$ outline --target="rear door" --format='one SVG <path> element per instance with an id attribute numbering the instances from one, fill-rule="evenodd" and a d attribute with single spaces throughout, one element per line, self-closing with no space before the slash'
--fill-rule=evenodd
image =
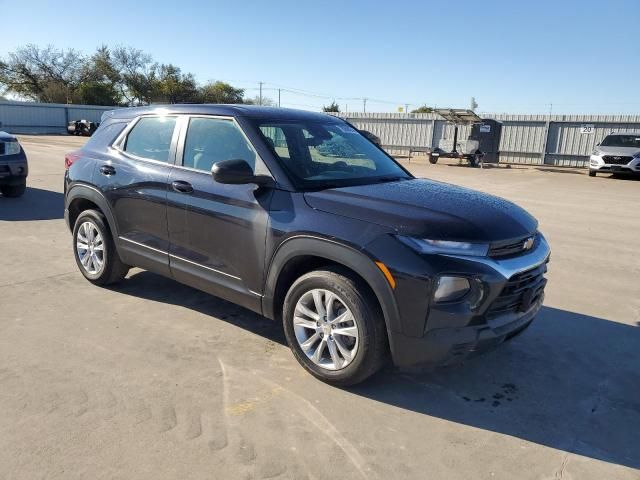
<path id="1" fill-rule="evenodd" d="M 255 184 L 227 185 L 215 182 L 211 174 L 212 165 L 221 160 L 240 159 L 247 161 L 257 173 L 268 174 L 268 171 L 234 119 L 229 117 L 190 116 L 179 141 L 176 165 L 170 175 L 168 201 L 168 222 L 170 238 L 170 265 L 173 276 L 180 281 L 260 312 L 268 211 L 268 206 L 272 193 L 270 189 L 258 188 Z"/>
<path id="2" fill-rule="evenodd" d="M 99 161 L 93 179 L 109 202 L 116 220 L 118 231 L 117 241 L 123 261 L 164 274 L 169 274 L 168 259 L 169 244 L 166 207 L 168 186 L 167 181 L 174 164 L 178 129 L 177 130 L 178 116 L 149 115 L 140 117 L 132 122 L 116 141 L 107 160 Z"/>

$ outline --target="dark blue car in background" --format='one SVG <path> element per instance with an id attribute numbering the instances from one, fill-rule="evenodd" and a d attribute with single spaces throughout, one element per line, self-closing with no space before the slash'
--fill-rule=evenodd
<path id="1" fill-rule="evenodd" d="M 26 181 L 28 174 L 28 166 L 26 154 L 20 144 L 16 137 L 0 130 L 0 191 L 4 197 L 19 197 L 23 195 L 26 189 Z"/>

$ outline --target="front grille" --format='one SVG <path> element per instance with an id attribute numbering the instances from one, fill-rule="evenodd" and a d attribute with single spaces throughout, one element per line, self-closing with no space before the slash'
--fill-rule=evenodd
<path id="1" fill-rule="evenodd" d="M 527 310 L 538 301 L 542 297 L 546 283 L 544 276 L 547 270 L 547 261 L 540 266 L 512 276 L 507 282 L 499 296 L 493 302 L 486 313 L 487 319 L 493 318 L 511 312 L 523 312 Z"/>
<path id="2" fill-rule="evenodd" d="M 535 245 L 531 242 L 531 238 L 534 242 L 537 241 L 535 236 L 530 235 L 520 239 L 506 243 L 497 243 L 491 245 L 488 254 L 491 257 L 506 257 L 520 254 L 531 249 Z"/>
<path id="3" fill-rule="evenodd" d="M 602 157 L 605 164 L 618 165 L 625 165 L 629 163 L 633 158 L 634 157 L 628 156 L 620 156 L 606 155 Z"/>

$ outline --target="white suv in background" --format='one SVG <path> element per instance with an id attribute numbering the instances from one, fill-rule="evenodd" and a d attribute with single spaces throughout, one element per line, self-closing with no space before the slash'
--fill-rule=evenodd
<path id="1" fill-rule="evenodd" d="M 598 144 L 596 148 L 590 157 L 589 176 L 596 176 L 597 172 L 617 173 L 640 174 L 640 133 L 616 133 L 607 135 L 602 142 Z"/>

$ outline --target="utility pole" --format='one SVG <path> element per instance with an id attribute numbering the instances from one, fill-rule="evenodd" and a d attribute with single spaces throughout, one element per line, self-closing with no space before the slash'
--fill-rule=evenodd
<path id="1" fill-rule="evenodd" d="M 282 106 L 281 105 L 281 90 L 279 87 L 278 92 L 278 107 Z"/>
<path id="2" fill-rule="evenodd" d="M 405 113 L 409 113 L 409 104 L 405 104 Z"/>
<path id="3" fill-rule="evenodd" d="M 363 113 L 366 113 L 366 106 L 367 98 L 363 98 Z"/>
<path id="4" fill-rule="evenodd" d="M 552 113 L 553 105 L 551 102 L 549 105 L 549 117 L 551 117 Z"/>
<path id="5" fill-rule="evenodd" d="M 259 105 L 262 105 L 262 91 L 263 83 L 265 82 L 260 81 L 259 84 Z"/>

